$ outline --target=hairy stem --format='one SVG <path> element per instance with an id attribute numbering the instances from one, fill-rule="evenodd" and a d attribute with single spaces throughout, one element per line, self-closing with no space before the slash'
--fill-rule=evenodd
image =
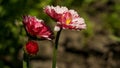
<path id="1" fill-rule="evenodd" d="M 62 30 L 61 28 L 59 32 L 58 30 L 56 37 L 55 44 L 53 52 L 53 57 L 52 68 L 56 68 L 56 64 L 57 54 L 58 45 L 60 34 Z"/>

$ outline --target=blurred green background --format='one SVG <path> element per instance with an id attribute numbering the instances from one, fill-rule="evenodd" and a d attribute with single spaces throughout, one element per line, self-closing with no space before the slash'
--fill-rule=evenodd
<path id="1" fill-rule="evenodd" d="M 82 31 L 81 33 L 84 38 L 82 41 L 84 42 L 84 48 L 88 46 L 89 45 L 88 40 L 89 42 L 93 41 L 90 39 L 94 38 L 98 38 L 98 42 L 99 41 L 102 41 L 100 40 L 99 39 L 101 36 L 105 38 L 109 38 L 110 39 L 108 43 L 112 44 L 113 43 L 119 45 L 120 45 L 120 0 L 0 0 L 0 68 L 22 68 L 21 53 L 22 46 L 24 45 L 27 40 L 26 34 L 22 23 L 22 16 L 27 14 L 29 15 L 36 16 L 37 18 L 45 20 L 46 24 L 48 24 L 53 30 L 55 23 L 49 16 L 48 16 L 43 12 L 43 8 L 48 5 L 57 5 L 66 6 L 70 9 L 72 9 L 76 10 L 79 14 L 80 16 L 84 18 L 87 25 L 87 29 Z M 96 42 L 95 42 L 96 44 L 98 43 Z M 118 67 L 113 67 L 116 68 Z M 100 37 L 99 36 L 100 34 Z"/>

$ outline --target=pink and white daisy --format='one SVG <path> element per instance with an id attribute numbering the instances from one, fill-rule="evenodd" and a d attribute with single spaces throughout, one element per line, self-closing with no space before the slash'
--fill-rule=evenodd
<path id="1" fill-rule="evenodd" d="M 43 20 L 40 20 L 33 16 L 24 16 L 23 19 L 23 23 L 25 27 L 27 32 L 28 32 L 28 34 L 34 37 L 37 37 L 38 38 L 51 40 L 53 37 L 53 33 L 47 25 L 46 26 Z"/>
<path id="2" fill-rule="evenodd" d="M 86 25 L 83 18 L 79 16 L 77 12 L 74 10 L 70 10 L 72 9 L 68 10 L 68 8 L 64 7 L 56 6 L 57 7 L 50 6 L 48 6 L 44 8 L 44 12 L 47 14 L 58 23 L 57 24 L 55 27 L 55 30 L 58 31 L 61 29 L 59 28 L 65 29 L 78 30 L 86 29 Z"/>

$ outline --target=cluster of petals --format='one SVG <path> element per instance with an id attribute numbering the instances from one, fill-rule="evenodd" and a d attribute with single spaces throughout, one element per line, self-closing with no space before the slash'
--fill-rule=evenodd
<path id="1" fill-rule="evenodd" d="M 37 54 L 39 50 L 39 46 L 38 46 L 37 42 L 33 41 L 29 41 L 26 43 L 25 50 L 27 53 L 27 54 L 32 55 L 36 55 Z"/>
<path id="2" fill-rule="evenodd" d="M 55 7 L 51 6 L 47 6 L 44 8 L 44 12 L 50 16 L 50 17 L 56 21 L 57 21 L 57 25 L 55 26 L 55 30 L 59 31 L 60 28 L 67 29 L 75 30 L 79 30 L 86 29 L 86 25 L 83 18 L 79 16 L 77 12 L 76 11 L 71 9 L 69 10 L 68 8 L 64 7 L 60 6 L 62 7 L 58 6 Z"/>
<path id="3" fill-rule="evenodd" d="M 38 38 L 43 39 L 51 40 L 53 37 L 53 33 L 47 25 L 46 26 L 43 20 L 40 20 L 33 16 L 23 16 L 23 23 L 27 32 L 28 32 L 28 34 L 34 37 L 34 36 Z"/>

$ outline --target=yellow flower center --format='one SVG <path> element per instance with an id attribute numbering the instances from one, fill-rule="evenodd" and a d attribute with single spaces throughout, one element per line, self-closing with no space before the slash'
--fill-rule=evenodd
<path id="1" fill-rule="evenodd" d="M 71 20 L 70 18 L 66 20 L 66 23 L 67 25 L 70 24 Z"/>
<path id="2" fill-rule="evenodd" d="M 72 16 L 70 12 L 65 12 L 67 13 L 63 13 L 61 19 L 62 22 L 64 22 L 64 24 L 69 25 L 70 24 L 72 20 Z"/>

